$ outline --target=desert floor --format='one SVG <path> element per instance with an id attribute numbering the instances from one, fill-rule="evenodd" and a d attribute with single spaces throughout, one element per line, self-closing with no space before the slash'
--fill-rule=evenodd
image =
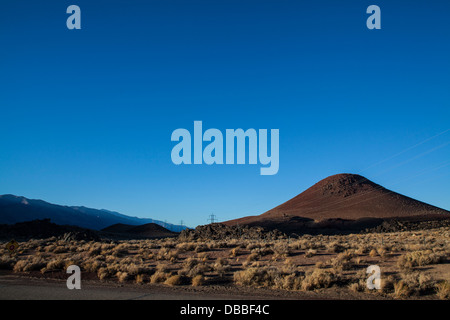
<path id="1" fill-rule="evenodd" d="M 185 241 L 175 238 L 153 240 L 101 241 L 97 242 L 69 241 L 53 238 L 20 242 L 17 252 L 10 257 L 4 243 L 0 244 L 0 299 L 7 299 L 450 299 L 450 227 L 436 229 L 389 233 L 356 234 L 337 236 L 313 236 L 305 235 L 297 239 L 262 240 L 258 239 L 238 239 Z M 70 276 L 65 270 L 70 264 L 81 267 L 82 290 L 67 290 L 66 279 Z M 367 268 L 373 265 L 380 267 L 381 288 L 369 289 L 367 285 Z"/>

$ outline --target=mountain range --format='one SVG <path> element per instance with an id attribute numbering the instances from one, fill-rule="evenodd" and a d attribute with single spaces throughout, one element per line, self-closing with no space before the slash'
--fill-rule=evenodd
<path id="1" fill-rule="evenodd" d="M 61 225 L 71 225 L 96 230 L 100 230 L 115 224 L 140 225 L 151 223 L 157 224 L 173 232 L 179 232 L 187 228 L 186 227 L 148 218 L 139 218 L 126 215 L 116 212 L 103 209 L 94 209 L 81 206 L 66 206 L 53 204 L 40 200 L 35 200 L 24 197 L 7 194 L 8 195 L 0 195 L 0 224 L 11 224 L 39 219 L 49 219 L 54 223 Z"/>

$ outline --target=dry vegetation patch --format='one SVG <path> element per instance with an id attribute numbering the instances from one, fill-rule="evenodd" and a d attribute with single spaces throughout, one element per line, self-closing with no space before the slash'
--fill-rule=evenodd
<path id="1" fill-rule="evenodd" d="M 206 286 L 213 284 L 260 287 L 288 290 L 326 290 L 331 287 L 358 293 L 375 294 L 398 299 L 427 296 L 442 299 L 449 299 L 450 292 L 449 273 L 441 272 L 450 267 L 450 227 L 437 229 L 379 234 L 367 234 L 302 236 L 296 239 L 275 239 L 269 240 L 247 239 L 212 240 L 174 239 L 115 241 L 64 241 L 53 238 L 21 242 L 17 253 L 12 257 L 0 243 L 0 269 L 17 273 L 40 274 L 63 273 L 70 264 L 81 266 L 82 272 L 88 272 L 100 280 L 142 284 L 159 283 L 171 286 L 187 285 Z M 382 290 L 368 290 L 366 286 L 367 275 L 365 271 L 369 265 L 379 265 L 382 271 Z M 435 265 L 443 266 L 440 273 Z"/>

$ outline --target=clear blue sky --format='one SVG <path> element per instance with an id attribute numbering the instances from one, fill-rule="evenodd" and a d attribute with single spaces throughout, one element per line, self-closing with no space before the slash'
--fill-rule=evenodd
<path id="1" fill-rule="evenodd" d="M 245 0 L 123 1 L 16 1 L 1 1 L 0 21 L 0 194 L 8 193 L 47 200 L 52 203 L 110 209 L 134 216 L 149 217 L 175 223 L 182 220 L 189 226 L 207 223 L 208 214 L 215 213 L 220 221 L 262 213 L 287 200 L 329 175 L 345 172 L 359 173 L 392 190 L 450 210 L 450 132 L 428 139 L 450 128 L 450 1 L 249 1 Z M 259 165 L 204 165 L 176 166 L 171 161 L 171 132 L 178 128 L 193 129 L 193 120 L 202 120 L 204 128 L 280 129 L 280 169 L 275 176 L 260 176 Z M 66 8 L 73 3 L 81 7 L 81 30 L 68 30 Z M 371 3 L 381 7 L 381 30 L 368 30 L 366 9 Z"/>

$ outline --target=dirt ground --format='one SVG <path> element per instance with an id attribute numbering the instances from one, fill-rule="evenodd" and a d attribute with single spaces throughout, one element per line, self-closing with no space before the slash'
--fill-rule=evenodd
<path id="1" fill-rule="evenodd" d="M 4 245 L 0 243 L 0 284 L 14 291 L 21 286 L 31 294 L 36 286 L 55 288 L 64 287 L 68 275 L 65 271 L 69 265 L 80 265 L 83 284 L 96 290 L 106 299 L 121 299 L 120 292 L 137 292 L 136 297 L 142 296 L 172 299 L 189 296 L 216 299 L 349 299 L 353 300 L 384 299 L 450 299 L 450 227 L 436 229 L 388 233 L 356 234 L 337 236 L 313 236 L 305 235 L 297 239 L 263 240 L 244 240 L 240 239 L 214 240 L 200 239 L 188 242 L 175 238 L 154 240 L 102 241 L 65 241 L 53 238 L 20 242 L 18 251 L 10 257 Z M 373 289 L 367 288 L 367 268 L 373 265 L 380 267 L 380 286 Z"/>

